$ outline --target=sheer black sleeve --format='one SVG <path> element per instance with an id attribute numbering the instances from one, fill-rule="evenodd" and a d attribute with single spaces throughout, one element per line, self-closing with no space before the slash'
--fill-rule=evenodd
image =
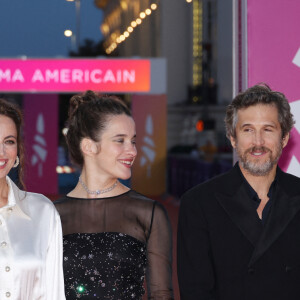
<path id="1" fill-rule="evenodd" d="M 148 299 L 164 300 L 173 299 L 172 278 L 172 236 L 170 223 L 165 209 L 160 203 L 156 202 L 154 205 L 151 226 L 150 236 L 147 243 L 148 259 L 148 264 L 146 277 L 147 281 Z"/>

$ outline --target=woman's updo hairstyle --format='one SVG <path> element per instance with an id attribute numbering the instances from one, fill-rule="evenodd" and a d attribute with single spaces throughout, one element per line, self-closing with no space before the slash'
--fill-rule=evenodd
<path id="1" fill-rule="evenodd" d="M 80 148 L 80 144 L 83 138 L 89 138 L 96 142 L 99 142 L 102 133 L 105 128 L 110 117 L 124 114 L 131 117 L 130 111 L 124 102 L 115 96 L 101 96 L 92 91 L 88 90 L 82 95 L 74 95 L 70 100 L 69 108 L 68 129 L 66 136 L 66 139 L 70 155 L 73 162 L 82 168 L 84 161 L 83 156 Z"/>

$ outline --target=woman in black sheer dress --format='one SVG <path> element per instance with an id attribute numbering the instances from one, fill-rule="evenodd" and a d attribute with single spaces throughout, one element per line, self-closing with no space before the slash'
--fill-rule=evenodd
<path id="1" fill-rule="evenodd" d="M 70 101 L 69 114 L 69 126 L 66 137 L 71 159 L 81 167 L 82 171 L 77 185 L 70 193 L 55 203 L 61 217 L 64 237 L 64 271 L 66 299 L 142 299 L 144 292 L 144 280 L 146 276 L 148 299 L 173 299 L 172 280 L 171 228 L 166 211 L 162 205 L 128 188 L 119 182 L 117 178 L 128 179 L 131 175 L 131 167 L 137 154 L 135 144 L 135 125 L 128 109 L 122 101 L 112 96 L 102 97 L 88 90 L 84 95 L 73 96 Z"/>

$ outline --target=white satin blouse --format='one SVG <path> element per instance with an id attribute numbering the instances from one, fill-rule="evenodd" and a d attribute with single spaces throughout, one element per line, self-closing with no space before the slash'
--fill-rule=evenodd
<path id="1" fill-rule="evenodd" d="M 62 264 L 62 237 L 60 217 L 51 201 L 43 195 L 21 191 L 7 176 L 6 179 L 9 186 L 8 204 L 0 209 L 0 300 L 65 300 Z"/>

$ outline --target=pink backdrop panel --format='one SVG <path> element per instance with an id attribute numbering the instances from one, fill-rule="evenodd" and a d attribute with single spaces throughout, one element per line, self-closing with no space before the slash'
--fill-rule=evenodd
<path id="1" fill-rule="evenodd" d="M 24 119 L 24 136 L 26 155 L 26 168 L 25 179 L 26 187 L 28 191 L 46 194 L 57 194 L 58 190 L 58 177 L 56 172 L 57 160 L 58 132 L 58 95 L 54 94 L 26 94 L 23 99 Z"/>
<path id="2" fill-rule="evenodd" d="M 133 171 L 131 180 L 132 186 L 134 189 L 143 194 L 149 196 L 158 196 L 164 194 L 166 191 L 166 147 L 167 113 L 167 99 L 166 95 L 135 95 L 132 96 L 132 113 L 136 126 L 136 145 L 138 153 L 133 166 Z"/>
<path id="3" fill-rule="evenodd" d="M 263 82 L 267 83 L 273 89 L 284 93 L 289 100 L 292 107 L 292 111 L 297 123 L 300 123 L 300 109 L 299 105 L 300 93 L 300 23 L 299 13 L 300 9 L 300 1 L 296 0 L 283 1 L 281 0 L 247 0 L 247 7 L 248 60 L 248 86 Z M 300 128 L 300 124 L 296 124 L 295 128 L 292 132 L 290 141 L 288 145 L 285 149 L 279 163 L 282 168 L 290 173 L 300 176 L 300 140 L 299 136 Z"/>

